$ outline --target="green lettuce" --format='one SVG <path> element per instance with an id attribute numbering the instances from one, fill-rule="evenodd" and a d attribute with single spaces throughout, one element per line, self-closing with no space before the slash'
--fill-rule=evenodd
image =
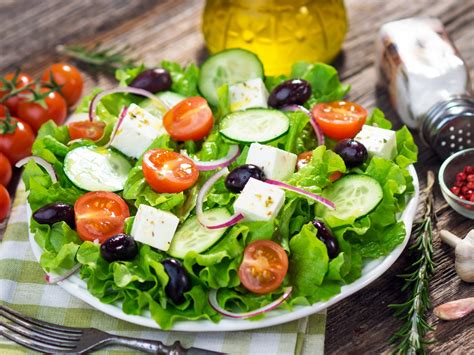
<path id="1" fill-rule="evenodd" d="M 172 91 L 182 95 L 186 97 L 198 95 L 198 91 L 199 69 L 196 65 L 192 63 L 185 67 L 183 67 L 179 64 L 175 62 L 167 61 L 161 61 L 161 67 L 169 71 L 172 79 Z"/>

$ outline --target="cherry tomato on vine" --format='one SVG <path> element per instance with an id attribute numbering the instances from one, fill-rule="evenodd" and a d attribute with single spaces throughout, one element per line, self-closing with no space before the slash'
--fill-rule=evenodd
<path id="1" fill-rule="evenodd" d="M 44 100 L 47 107 L 43 107 L 40 103 L 22 101 L 18 107 L 18 117 L 22 119 L 29 124 L 36 133 L 42 125 L 50 119 L 59 125 L 63 124 L 67 115 L 67 104 L 63 97 L 57 92 L 50 92 Z M 40 89 L 40 93 L 46 93 L 50 89 L 44 88 Z"/>
<path id="2" fill-rule="evenodd" d="M 0 117 L 0 153 L 3 153 L 8 159 L 13 166 L 17 161 L 27 156 L 31 155 L 31 150 L 35 137 L 31 128 L 28 124 L 17 118 L 11 117 Z"/>
<path id="3" fill-rule="evenodd" d="M 190 159 L 178 153 L 162 149 L 153 149 L 146 152 L 143 157 L 142 168 L 145 179 L 152 189 L 160 193 L 175 193 L 183 191 L 195 184 L 199 176 L 199 172 L 194 162 Z"/>
<path id="4" fill-rule="evenodd" d="M 117 194 L 110 192 L 99 191 L 97 192 L 89 192 L 80 197 L 76 202 L 74 206 L 76 228 L 80 238 L 84 240 L 92 241 L 97 240 L 102 243 L 109 238 L 117 234 L 124 232 L 124 220 L 130 216 L 129 209 L 125 201 Z"/>
<path id="5" fill-rule="evenodd" d="M 281 285 L 288 270 L 288 257 L 284 249 L 278 244 L 270 240 L 259 240 L 249 244 L 244 251 L 244 256 L 238 272 L 240 280 L 245 288 L 254 293 L 259 294 L 264 294 L 275 290 Z"/>
<path id="6" fill-rule="evenodd" d="M 10 210 L 11 202 L 9 194 L 6 188 L 2 185 L 0 185 L 0 224 L 5 219 L 8 214 L 9 210 Z"/>
<path id="7" fill-rule="evenodd" d="M 61 86 L 60 92 L 66 101 L 68 106 L 74 105 L 79 99 L 81 95 L 83 87 L 83 79 L 81 74 L 78 69 L 74 66 L 66 63 L 55 63 L 43 72 L 41 79 L 44 82 L 51 82 L 51 75 L 55 83 Z"/>
<path id="8" fill-rule="evenodd" d="M 312 114 L 321 128 L 324 134 L 330 138 L 338 140 L 346 138 L 353 138 L 361 129 L 367 118 L 367 111 L 361 106 L 355 103 L 346 101 L 336 101 L 338 102 L 321 103 L 314 106 L 312 110 Z"/>
<path id="9" fill-rule="evenodd" d="M 25 100 L 21 95 L 16 95 L 7 99 L 3 104 L 8 107 L 9 111 L 12 116 L 16 116 L 19 103 Z M 20 72 L 17 76 L 15 83 L 16 90 L 17 89 L 24 87 L 33 82 L 33 78 L 26 73 Z M 10 92 L 10 90 L 1 90 L 5 85 L 4 83 L 0 82 L 0 99 L 2 98 Z M 9 73 L 4 76 L 5 80 L 11 81 L 15 78 L 15 73 Z"/>
<path id="10" fill-rule="evenodd" d="M 7 186 L 11 179 L 12 175 L 12 168 L 10 163 L 7 157 L 2 153 L 0 153 L 0 185 Z"/>

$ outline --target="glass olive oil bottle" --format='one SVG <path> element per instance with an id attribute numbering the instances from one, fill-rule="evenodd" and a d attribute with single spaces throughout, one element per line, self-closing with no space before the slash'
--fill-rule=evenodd
<path id="1" fill-rule="evenodd" d="M 303 60 L 313 62 L 317 61 L 330 62 L 340 51 L 348 26 L 343 0 L 207 0 L 203 18 L 203 33 L 208 49 L 212 54 L 227 48 L 243 48 L 255 52 L 263 62 L 266 75 L 275 75 L 289 72 L 293 63 Z"/>

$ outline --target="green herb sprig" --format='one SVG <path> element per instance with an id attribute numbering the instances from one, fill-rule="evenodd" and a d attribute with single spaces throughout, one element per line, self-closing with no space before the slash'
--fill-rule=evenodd
<path id="1" fill-rule="evenodd" d="M 90 48 L 78 45 L 71 45 L 69 46 L 61 45 L 56 48 L 56 51 L 61 54 L 65 55 L 85 64 L 94 72 L 100 72 L 108 74 L 114 74 L 115 70 L 120 69 L 125 69 L 133 67 L 136 65 L 136 61 L 128 55 L 129 48 L 126 47 L 122 49 L 112 48 L 113 47 L 105 48 L 98 44 L 97 43 L 94 47 Z"/>
<path id="2" fill-rule="evenodd" d="M 389 339 L 393 343 L 397 343 L 395 353 L 404 354 L 426 354 L 425 346 L 432 342 L 426 339 L 426 334 L 433 329 L 427 320 L 427 312 L 431 305 L 429 294 L 429 283 L 434 270 L 432 238 L 433 234 L 432 223 L 435 218 L 434 211 L 434 200 L 432 191 L 435 179 L 433 171 L 428 171 L 427 178 L 427 186 L 423 191 L 425 195 L 425 210 L 420 220 L 415 222 L 412 235 L 414 239 L 413 243 L 409 249 L 409 253 L 417 258 L 416 262 L 409 266 L 406 274 L 400 275 L 405 281 L 402 291 L 409 290 L 409 298 L 405 303 L 399 304 L 392 304 L 388 306 L 395 309 L 395 316 L 404 321 L 403 326 Z"/>

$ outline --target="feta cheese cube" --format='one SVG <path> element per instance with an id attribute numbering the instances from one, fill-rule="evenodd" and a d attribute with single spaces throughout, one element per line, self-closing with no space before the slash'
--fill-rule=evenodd
<path id="1" fill-rule="evenodd" d="M 246 164 L 253 164 L 263 169 L 265 176 L 270 179 L 279 180 L 285 180 L 294 172 L 297 160 L 297 155 L 271 146 L 264 145 L 257 143 L 252 143 L 250 147 L 246 161 Z"/>
<path id="2" fill-rule="evenodd" d="M 179 223 L 179 218 L 169 212 L 163 211 L 147 205 L 141 204 L 138 209 L 131 231 L 131 235 L 135 240 L 151 246 L 158 249 L 165 251 L 169 249 L 172 240 L 174 236 Z"/>
<path id="3" fill-rule="evenodd" d="M 260 77 L 255 79 L 251 79 L 241 83 L 234 84 L 229 86 L 230 103 L 230 107 L 231 111 L 245 110 L 245 109 L 258 107 L 263 108 L 268 108 L 267 102 L 269 94 L 262 79 Z"/>
<path id="4" fill-rule="evenodd" d="M 152 115 L 136 104 L 131 104 L 128 108 L 128 110 L 124 119 L 111 143 L 111 146 L 128 156 L 138 159 L 145 151 L 147 147 L 151 144 L 156 137 L 167 133 L 163 126 L 162 119 Z"/>
<path id="5" fill-rule="evenodd" d="M 277 216 L 285 201 L 285 193 L 281 189 L 263 182 L 251 177 L 234 203 L 234 209 L 235 213 L 242 213 L 247 221 L 267 221 L 271 220 Z"/>
<path id="6" fill-rule="evenodd" d="M 371 156 L 375 156 L 387 159 L 392 159 L 397 155 L 397 150 L 396 135 L 394 131 L 390 130 L 367 125 L 364 125 L 361 130 L 354 139 L 364 145 Z"/>

